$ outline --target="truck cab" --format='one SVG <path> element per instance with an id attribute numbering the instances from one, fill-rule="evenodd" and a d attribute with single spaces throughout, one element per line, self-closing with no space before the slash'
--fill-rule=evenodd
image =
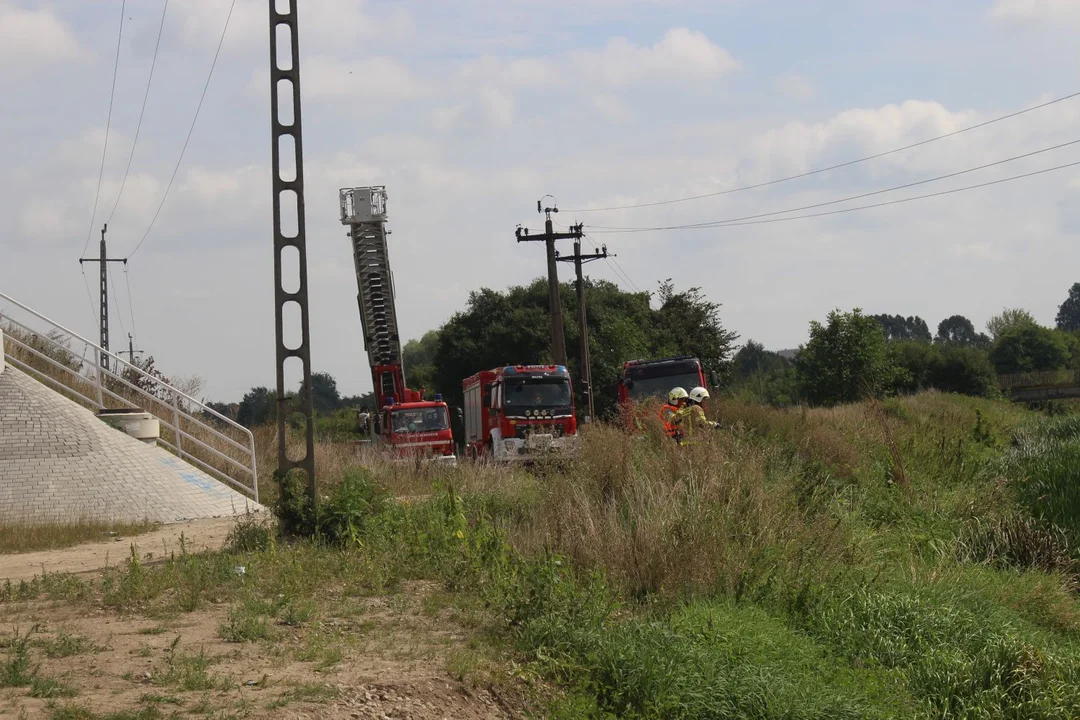
<path id="1" fill-rule="evenodd" d="M 541 457 L 574 455 L 577 451 L 577 427 L 570 374 L 563 365 L 509 365 L 480 372 L 463 381 L 466 456 L 475 459 L 485 458 L 506 462 L 534 460 Z"/>
<path id="2" fill-rule="evenodd" d="M 449 409 L 437 394 L 434 401 L 419 401 L 396 403 L 392 397 L 388 398 L 375 423 L 375 433 L 383 449 L 397 460 L 414 460 L 418 458 L 450 465 L 456 465 L 455 447 Z"/>

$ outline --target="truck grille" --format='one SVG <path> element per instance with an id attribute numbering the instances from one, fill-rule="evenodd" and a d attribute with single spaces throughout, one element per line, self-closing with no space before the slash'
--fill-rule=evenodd
<path id="1" fill-rule="evenodd" d="M 529 434 L 551 434 L 553 438 L 563 437 L 564 429 L 563 425 L 524 425 L 518 424 L 515 429 L 515 438 L 525 440 Z"/>

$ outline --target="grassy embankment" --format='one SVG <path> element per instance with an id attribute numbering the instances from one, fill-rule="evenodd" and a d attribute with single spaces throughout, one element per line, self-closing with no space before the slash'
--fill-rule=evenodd
<path id="1" fill-rule="evenodd" d="M 328 662 L 348 639 L 327 633 L 321 619 L 348 617 L 358 598 L 392 594 L 407 580 L 437 580 L 440 589 L 423 600 L 426 607 L 448 609 L 472 633 L 471 641 L 449 663 L 452 673 L 519 693 L 548 717 L 963 718 L 1054 718 L 1080 716 L 1080 605 L 1076 551 L 1080 521 L 1080 417 L 1040 418 L 1006 403 L 927 394 L 886 403 L 787 412 L 730 402 L 717 408 L 725 429 L 692 448 L 675 449 L 655 433 L 635 440 L 611 428 L 589 427 L 581 460 L 565 470 L 508 473 L 470 466 L 443 472 L 396 467 L 357 468 L 342 448 L 321 448 L 320 473 L 325 499 L 317 519 L 292 516 L 294 523 L 317 523 L 331 544 L 285 543 L 254 522 L 242 523 L 221 553 L 181 554 L 154 568 L 135 558 L 96 582 L 54 576 L 0 590 L 0 600 L 11 605 L 42 597 L 100 605 L 110 612 L 170 618 L 222 601 L 231 607 L 218 632 L 228 641 L 280 643 L 284 632 L 312 650 L 311 661 Z M 13 639 L 6 672 L 14 678 L 28 651 Z M 56 700 L 57 717 L 78 704 Z M 392 503 L 389 495 L 427 498 Z"/>

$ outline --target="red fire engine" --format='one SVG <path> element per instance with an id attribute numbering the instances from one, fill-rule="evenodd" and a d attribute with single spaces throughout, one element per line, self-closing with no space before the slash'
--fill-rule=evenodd
<path id="1" fill-rule="evenodd" d="M 479 372 L 463 381 L 466 455 L 474 459 L 485 457 L 498 461 L 528 461 L 543 456 L 568 456 L 577 453 L 577 427 L 570 374 L 563 365 L 518 365 L 507 366 Z"/>
<path id="2" fill-rule="evenodd" d="M 349 228 L 359 292 L 358 299 L 365 345 L 368 354 L 378 412 L 374 420 L 374 435 L 384 450 L 399 458 L 427 457 L 433 460 L 455 463 L 454 443 L 447 405 L 438 394 L 433 401 L 424 401 L 422 388 L 418 391 L 406 388 L 394 298 L 393 279 L 389 261 L 385 227 L 387 194 L 383 186 L 339 189 L 340 221 Z"/>

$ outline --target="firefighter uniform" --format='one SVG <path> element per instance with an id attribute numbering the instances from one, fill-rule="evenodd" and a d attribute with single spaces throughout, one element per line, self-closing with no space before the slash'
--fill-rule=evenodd
<path id="1" fill-rule="evenodd" d="M 658 414 L 663 425 L 665 433 L 668 437 L 675 438 L 678 428 L 679 414 L 684 410 L 677 405 L 669 403 L 666 403 L 659 408 Z"/>
<path id="2" fill-rule="evenodd" d="M 694 434 L 694 430 L 698 428 L 703 428 L 714 429 L 718 427 L 718 423 L 707 420 L 703 409 L 700 405 L 692 403 L 678 410 L 674 419 L 675 423 L 679 428 L 683 437 L 688 438 Z"/>

